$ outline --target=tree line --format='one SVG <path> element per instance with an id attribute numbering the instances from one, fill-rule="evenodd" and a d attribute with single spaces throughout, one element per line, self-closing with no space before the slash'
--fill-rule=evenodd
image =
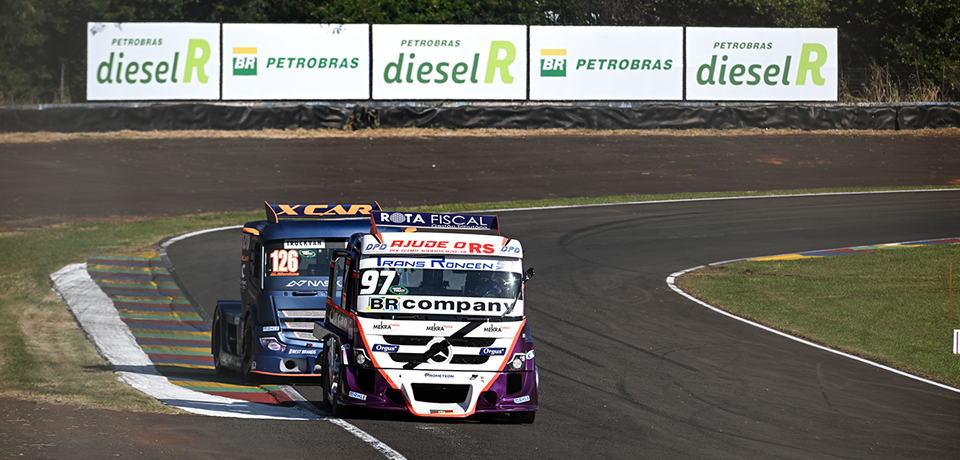
<path id="1" fill-rule="evenodd" d="M 0 105 L 85 101 L 86 29 L 87 22 L 171 22 L 483 24 L 679 26 L 742 27 L 837 27 L 841 85 L 846 99 L 885 102 L 900 100 L 960 100 L 960 0 L 468 0 L 27 0 L 0 0 Z"/>

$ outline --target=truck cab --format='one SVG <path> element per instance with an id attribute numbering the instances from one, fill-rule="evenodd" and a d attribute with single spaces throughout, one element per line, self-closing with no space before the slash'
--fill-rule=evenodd
<path id="1" fill-rule="evenodd" d="M 352 235 L 369 228 L 370 211 L 379 210 L 378 204 L 266 204 L 266 220 L 248 222 L 242 228 L 240 300 L 220 300 L 214 313 L 211 348 L 217 373 L 242 372 L 247 381 L 253 383 L 268 377 L 277 380 L 320 376 L 320 367 L 317 358 L 322 352 L 322 344 L 313 334 L 313 322 L 324 319 L 328 284 L 340 284 L 339 278 L 328 278 L 332 252 L 346 248 Z"/>
<path id="2" fill-rule="evenodd" d="M 324 398 L 334 415 L 339 415 L 349 406 L 406 411 L 421 417 L 466 417 L 480 413 L 507 413 L 514 421 L 533 423 L 538 405 L 538 381 L 533 341 L 526 315 L 523 290 L 534 270 L 523 271 L 523 248 L 519 241 L 501 236 L 496 216 L 373 211 L 370 231 L 352 236 L 346 248 L 333 251 L 329 279 L 343 279 L 341 285 L 328 284 L 326 317 L 314 325 L 314 336 L 323 342 L 324 351 L 320 360 Z M 392 227 L 418 228 L 417 232 L 383 232 Z M 476 234 L 480 230 L 497 234 Z"/>

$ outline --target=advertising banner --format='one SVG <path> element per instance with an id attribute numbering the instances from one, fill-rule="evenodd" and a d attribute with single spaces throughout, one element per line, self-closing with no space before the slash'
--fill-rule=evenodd
<path id="1" fill-rule="evenodd" d="M 87 99 L 92 101 L 105 100 L 214 100 L 220 98 L 220 25 L 195 23 L 87 23 Z"/>
<path id="2" fill-rule="evenodd" d="M 522 100 L 526 98 L 527 41 L 525 25 L 373 25 L 373 99 L 396 100 L 452 99 L 457 100 Z"/>
<path id="3" fill-rule="evenodd" d="M 223 24 L 224 59 L 223 100 L 238 100 L 369 99 L 369 24 Z"/>
<path id="4" fill-rule="evenodd" d="M 683 27 L 530 26 L 530 100 L 683 100 Z"/>
<path id="5" fill-rule="evenodd" d="M 804 29 L 794 28 L 776 29 L 754 28 L 699 28 L 691 27 L 686 29 L 686 99 L 710 101 L 836 101 L 838 88 L 837 29 Z"/>

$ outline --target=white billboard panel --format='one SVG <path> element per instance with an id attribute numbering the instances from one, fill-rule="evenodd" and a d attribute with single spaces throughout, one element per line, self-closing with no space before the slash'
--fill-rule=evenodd
<path id="1" fill-rule="evenodd" d="M 195 23 L 87 23 L 87 100 L 211 100 L 220 98 L 220 25 Z"/>
<path id="2" fill-rule="evenodd" d="M 380 25 L 373 25 L 373 98 L 383 100 L 421 100 L 425 99 L 484 100 L 521 100 L 526 98 L 526 76 L 527 56 L 526 26 L 520 25 Z"/>
<path id="3" fill-rule="evenodd" d="M 837 29 L 807 29 L 793 28 L 777 29 L 755 28 L 703 28 L 689 27 L 686 32 L 686 100 L 748 101 L 836 101 L 838 85 Z"/>
<path id="4" fill-rule="evenodd" d="M 224 57 L 223 100 L 369 99 L 369 24 L 223 24 Z"/>
<path id="5" fill-rule="evenodd" d="M 683 100 L 683 27 L 538 26 L 530 26 L 530 100 Z"/>

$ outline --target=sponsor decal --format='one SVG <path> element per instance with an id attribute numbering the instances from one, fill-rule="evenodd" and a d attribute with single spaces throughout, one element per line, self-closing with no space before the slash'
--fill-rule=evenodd
<path id="1" fill-rule="evenodd" d="M 391 286 L 388 291 L 392 294 L 403 295 L 408 294 L 409 292 L 407 288 L 403 286 L 402 286 L 394 285 L 396 286 Z"/>
<path id="2" fill-rule="evenodd" d="M 331 309 L 325 318 L 329 323 L 338 328 L 347 332 L 352 335 L 354 324 L 353 320 L 336 309 Z M 347 348 L 348 344 L 344 344 L 342 348 Z"/>
<path id="3" fill-rule="evenodd" d="M 430 413 L 433 414 L 452 414 L 454 410 L 436 409 L 430 409 Z"/>
<path id="4" fill-rule="evenodd" d="M 319 239 L 298 239 L 294 240 L 284 240 L 284 249 L 321 249 L 325 248 L 325 244 L 323 240 Z M 315 257 L 315 251 L 300 251 L 300 254 L 306 257 Z M 303 254 L 305 252 L 314 254 L 308 256 Z"/>
<path id="5" fill-rule="evenodd" d="M 480 349 L 480 356 L 501 356 L 506 354 L 506 348 L 499 348 L 501 347 L 495 348 L 485 347 Z"/>
<path id="6" fill-rule="evenodd" d="M 495 325 L 490 325 L 483 328 L 483 332 L 498 333 L 500 333 L 504 331 L 499 327 Z"/>
<path id="7" fill-rule="evenodd" d="M 438 325 L 434 323 L 435 324 L 426 327 L 426 331 L 433 332 L 443 332 L 445 326 L 438 326 Z"/>
<path id="8" fill-rule="evenodd" d="M 524 397 L 519 397 L 514 399 L 513 401 L 516 405 L 517 404 L 528 402 L 531 400 L 530 396 L 522 396 Z"/>
<path id="9" fill-rule="evenodd" d="M 287 352 L 290 354 L 312 355 L 317 355 L 318 351 L 319 350 L 313 349 L 291 349 Z"/>
<path id="10" fill-rule="evenodd" d="M 317 255 L 316 251 L 310 250 L 300 250 L 299 252 L 300 256 L 304 257 L 305 258 L 315 258 Z"/>
<path id="11" fill-rule="evenodd" d="M 349 391 L 348 394 L 349 397 L 357 399 L 364 401 L 367 399 L 367 395 L 354 391 Z"/>
<path id="12" fill-rule="evenodd" d="M 380 323 L 373 325 L 372 328 L 374 330 L 392 330 L 393 328 L 394 327 L 390 324 L 381 322 Z"/>
<path id="13" fill-rule="evenodd" d="M 403 299 L 392 297 L 369 297 L 367 307 L 369 311 L 409 311 L 422 312 L 426 311 L 458 313 L 468 312 L 473 313 L 493 313 L 502 312 L 504 308 L 509 306 L 509 302 L 499 301 L 491 301 L 439 300 L 408 298 Z"/>
<path id="14" fill-rule="evenodd" d="M 495 216 L 456 214 L 418 213 L 384 212 L 376 211 L 374 215 L 374 220 L 378 225 L 395 226 L 411 226 L 435 228 L 448 228 L 481 230 L 494 229 Z"/>
<path id="15" fill-rule="evenodd" d="M 285 285 L 285 287 L 303 287 L 324 288 L 328 287 L 328 280 L 292 280 Z M 340 283 L 338 281 L 338 287 L 340 287 Z"/>
<path id="16" fill-rule="evenodd" d="M 534 350 L 530 350 L 526 355 L 526 359 L 529 360 L 533 359 L 535 357 L 535 353 Z"/>
<path id="17" fill-rule="evenodd" d="M 375 352 L 395 353 L 399 350 L 399 346 L 395 345 L 379 344 L 374 344 L 372 347 L 372 351 Z"/>
<path id="18" fill-rule="evenodd" d="M 436 378 L 451 379 L 455 377 L 455 376 L 451 374 L 449 374 L 431 373 L 427 372 L 423 374 L 425 378 Z"/>
<path id="19" fill-rule="evenodd" d="M 278 218 L 289 217 L 320 217 L 353 216 L 362 216 L 369 215 L 375 206 L 368 204 L 269 204 L 270 208 L 276 213 Z"/>

